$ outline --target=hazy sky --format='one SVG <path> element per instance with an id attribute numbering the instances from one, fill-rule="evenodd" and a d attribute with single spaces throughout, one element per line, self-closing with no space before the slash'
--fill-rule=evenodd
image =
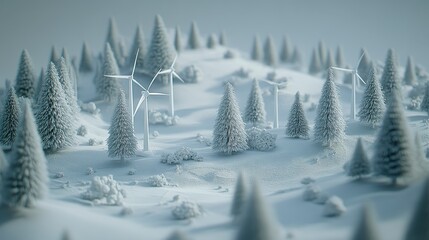
<path id="1" fill-rule="evenodd" d="M 24 48 L 28 49 L 33 59 L 37 74 L 42 66 L 46 66 L 50 53 L 50 49 L 53 44 L 59 49 L 66 47 L 72 55 L 80 56 L 81 43 L 86 40 L 93 49 L 99 51 L 102 47 L 106 36 L 108 17 L 115 16 L 119 30 L 129 46 L 137 24 L 141 24 L 148 41 L 151 34 L 154 15 L 160 13 L 169 29 L 179 25 L 187 36 L 191 20 L 196 21 L 203 36 L 225 30 L 230 46 L 249 52 L 255 33 L 263 39 L 270 33 L 275 39 L 279 49 L 281 37 L 286 34 L 301 50 L 306 64 L 312 48 L 322 39 L 328 47 L 335 49 L 339 43 L 345 52 L 347 62 L 351 63 L 357 59 L 360 47 L 366 47 L 372 57 L 383 60 L 389 47 L 395 48 L 403 65 L 408 55 L 414 56 L 415 61 L 429 69 L 429 49 L 428 45 L 429 33 L 429 0 L 385 0 L 381 1 L 369 0 L 358 1 L 344 0 L 266 0 L 262 1 L 244 0 L 214 0 L 210 1 L 200 0 L 129 0 L 117 1 L 97 0 L 93 1 L 85 0 L 0 0 L 0 81 L 6 78 L 15 79 L 20 52 Z"/>

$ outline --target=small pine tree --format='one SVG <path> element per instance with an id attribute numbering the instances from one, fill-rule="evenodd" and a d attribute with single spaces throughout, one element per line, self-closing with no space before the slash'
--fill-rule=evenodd
<path id="1" fill-rule="evenodd" d="M 214 49 L 215 48 L 217 44 L 216 40 L 216 36 L 213 34 L 212 34 L 208 37 L 206 47 L 210 49 Z"/>
<path id="2" fill-rule="evenodd" d="M 377 229 L 376 222 L 373 211 L 369 204 L 367 204 L 363 207 L 361 216 L 357 226 L 353 234 L 351 239 L 354 240 L 379 240 L 381 239 Z"/>
<path id="3" fill-rule="evenodd" d="M 427 112 L 429 115 L 429 83 L 426 83 L 425 88 L 424 95 L 420 106 L 421 110 Z"/>
<path id="4" fill-rule="evenodd" d="M 257 126 L 263 124 L 264 124 L 266 115 L 262 94 L 259 86 L 259 82 L 255 79 L 254 79 L 251 91 L 248 98 L 247 104 L 245 109 L 244 120 L 245 122 L 253 124 L 253 126 Z"/>
<path id="5" fill-rule="evenodd" d="M 300 95 L 298 91 L 295 96 L 295 100 L 292 106 L 290 111 L 288 123 L 286 127 L 286 135 L 296 138 L 302 137 L 303 138 L 308 138 L 309 136 L 309 127 L 308 122 L 305 116 L 305 112 L 304 111 L 303 106 L 300 100 Z"/>
<path id="6" fill-rule="evenodd" d="M 119 69 L 109 44 L 107 42 L 104 51 L 104 61 L 101 69 L 101 73 L 100 78 L 97 82 L 97 92 L 100 98 L 110 103 L 115 101 L 119 93 L 120 87 L 118 82 L 115 78 L 105 77 L 105 75 L 119 75 Z"/>
<path id="7" fill-rule="evenodd" d="M 185 233 L 181 231 L 177 230 L 176 230 L 172 232 L 167 239 L 168 240 L 187 240 L 189 239 Z"/>
<path id="8" fill-rule="evenodd" d="M 146 45 L 143 31 L 142 31 L 140 26 L 138 26 L 135 33 L 134 40 L 132 47 L 129 54 L 128 61 L 128 66 L 133 67 L 137 50 L 139 51 L 136 64 L 136 69 L 142 71 L 144 68 L 145 63 L 144 63 L 146 55 Z"/>
<path id="9" fill-rule="evenodd" d="M 11 146 L 15 139 L 19 120 L 19 114 L 20 112 L 17 97 L 13 87 L 9 89 L 9 90 L 1 118 L 0 133 L 0 144 L 7 146 Z"/>
<path id="10" fill-rule="evenodd" d="M 244 151 L 248 149 L 247 140 L 247 135 L 245 130 L 244 123 L 241 117 L 240 111 L 232 85 L 228 82 L 225 87 L 225 92 L 221 102 L 219 108 L 213 133 L 213 143 L 212 148 L 216 151 L 230 155 L 231 154 Z"/>
<path id="11" fill-rule="evenodd" d="M 358 66 L 357 70 L 360 75 L 365 81 L 367 80 L 367 76 L 369 76 L 372 66 L 372 62 L 370 58 L 370 56 L 368 52 L 365 48 L 362 48 L 360 52 L 359 57 L 363 56 Z M 359 80 L 358 82 L 360 82 Z"/>
<path id="12" fill-rule="evenodd" d="M 10 160 L 10 167 L 5 177 L 3 189 L 3 202 L 10 207 L 17 208 L 23 207 L 28 208 L 33 207 L 37 200 L 43 198 L 47 190 L 47 185 L 48 179 L 46 159 L 41 146 L 41 140 L 38 133 L 29 101 L 25 100 L 24 109 L 17 132 L 16 140 L 13 145 Z"/>
<path id="13" fill-rule="evenodd" d="M 318 53 L 319 61 L 322 69 L 327 68 L 327 49 L 325 43 L 323 41 L 319 41 L 318 46 L 318 50 L 317 48 Z"/>
<path id="14" fill-rule="evenodd" d="M 50 59 L 49 61 L 54 63 L 54 64 L 58 62 L 60 58 L 60 56 L 55 46 L 53 45 L 51 48 L 51 52 Z"/>
<path id="15" fill-rule="evenodd" d="M 255 61 L 262 61 L 263 56 L 261 44 L 258 36 L 255 36 L 253 46 L 251 52 L 251 59 Z"/>
<path id="16" fill-rule="evenodd" d="M 201 41 L 200 38 L 201 38 L 200 35 L 198 28 L 198 27 L 195 21 L 193 21 L 191 25 L 191 28 L 189 33 L 188 44 L 188 48 L 191 49 L 198 49 L 202 47 Z"/>
<path id="17" fill-rule="evenodd" d="M 414 240 L 429 239 L 429 228 L 426 226 L 429 221 L 429 178 L 426 178 L 420 197 L 409 222 L 405 235 L 404 240 Z"/>
<path id="18" fill-rule="evenodd" d="M 224 46 L 226 46 L 227 42 L 227 40 L 226 35 L 224 31 L 220 31 L 222 32 L 219 34 L 219 45 Z"/>
<path id="19" fill-rule="evenodd" d="M 369 75 L 367 80 L 367 84 L 364 93 L 358 114 L 360 121 L 373 127 L 381 123 L 385 109 L 385 106 L 382 93 L 378 79 L 376 79 L 375 68 L 373 64 L 370 70 Z"/>
<path id="20" fill-rule="evenodd" d="M 123 91 L 121 91 L 118 98 L 118 102 L 113 116 L 109 130 L 109 136 L 107 140 L 108 149 L 108 153 L 109 157 L 120 157 L 121 161 L 124 161 L 124 158 L 134 156 L 137 149 L 137 140 L 134 135 L 133 128 L 131 121 L 131 117 L 129 112 L 126 107 L 125 96 Z"/>
<path id="21" fill-rule="evenodd" d="M 298 66 L 301 66 L 302 64 L 302 57 L 301 53 L 298 48 L 299 47 L 295 47 L 293 52 L 291 62 L 294 64 Z"/>
<path id="22" fill-rule="evenodd" d="M 93 56 L 86 42 L 84 42 L 82 48 L 80 63 L 79 68 L 79 72 L 84 73 L 92 72 L 94 70 L 93 57 Z"/>
<path id="23" fill-rule="evenodd" d="M 413 86 L 417 84 L 415 69 L 415 67 L 413 61 L 411 57 L 408 57 L 406 68 L 405 70 L 403 82 L 407 85 Z"/>
<path id="24" fill-rule="evenodd" d="M 393 49 L 389 49 L 388 52 L 386 59 L 384 68 L 381 80 L 381 85 L 385 100 L 386 103 L 391 102 L 391 100 L 393 92 L 397 92 L 399 95 L 401 90 L 399 81 L 398 76 L 397 66 L 395 53 Z"/>
<path id="25" fill-rule="evenodd" d="M 43 85 L 44 79 L 45 78 L 44 69 L 42 68 L 38 79 L 36 89 L 35 87 L 35 92 L 33 98 L 34 102 L 37 104 L 41 89 Z"/>
<path id="26" fill-rule="evenodd" d="M 374 172 L 378 175 L 384 176 L 391 179 L 393 185 L 396 185 L 398 178 L 405 176 L 411 172 L 411 168 L 413 153 L 406 119 L 403 107 L 399 99 L 400 98 L 397 93 L 393 92 L 387 109 L 375 144 L 374 163 Z"/>
<path id="27" fill-rule="evenodd" d="M 174 42 L 174 46 L 177 53 L 180 53 L 183 49 L 182 38 L 182 34 L 179 26 L 176 26 L 175 33 Z"/>
<path id="28" fill-rule="evenodd" d="M 74 128 L 77 124 L 77 115 L 79 111 L 79 107 L 77 101 L 75 92 L 73 86 L 72 88 L 71 80 L 69 74 L 69 68 L 67 64 L 65 59 L 61 56 L 59 67 L 59 82 L 61 83 L 65 96 L 65 100 L 68 106 L 70 111 L 70 115 L 75 119 L 74 124 Z"/>
<path id="29" fill-rule="evenodd" d="M 76 99 L 77 97 L 77 86 L 78 78 L 75 66 L 74 67 L 73 62 L 66 49 L 67 48 L 63 48 L 61 57 L 65 59 L 66 67 L 68 70 L 70 81 L 71 86 L 73 89 L 73 93 L 75 96 Z M 61 69 L 60 68 L 61 58 L 60 59 L 56 65 L 57 70 Z"/>
<path id="30" fill-rule="evenodd" d="M 330 147 L 336 144 L 341 144 L 344 138 L 345 122 L 343 118 L 341 107 L 339 103 L 339 99 L 336 86 L 333 80 L 333 74 L 332 69 L 329 69 L 327 79 L 323 87 L 317 110 L 317 116 L 315 122 L 314 133 L 315 141 L 320 143 L 324 146 Z"/>
<path id="31" fill-rule="evenodd" d="M 271 36 L 268 36 L 265 43 L 264 48 L 264 63 L 269 66 L 274 67 L 277 65 L 277 56 L 274 42 Z"/>
<path id="32" fill-rule="evenodd" d="M 286 36 L 285 38 L 284 36 L 280 53 L 280 61 L 284 63 L 290 63 L 292 59 L 292 48 L 289 40 Z"/>
<path id="33" fill-rule="evenodd" d="M 321 58 L 318 55 L 318 51 L 315 49 L 314 48 L 312 53 L 311 60 L 309 67 L 309 73 L 314 75 L 315 74 L 319 73 L 322 69 L 322 67 L 319 59 Z"/>
<path id="34" fill-rule="evenodd" d="M 25 48 L 22 52 L 20 59 L 18 71 L 15 84 L 15 90 L 18 97 L 32 98 L 34 94 L 34 86 L 35 78 L 33 70 L 33 66 L 30 55 L 26 49 Z"/>
<path id="35" fill-rule="evenodd" d="M 236 219 L 239 217 L 243 214 L 247 196 L 247 187 L 245 182 L 245 178 L 243 172 L 240 172 L 236 182 L 231 209 L 230 214 Z"/>
<path id="36" fill-rule="evenodd" d="M 347 174 L 348 176 L 361 178 L 362 176 L 367 175 L 371 173 L 370 163 L 367 155 L 363 147 L 362 141 L 361 138 L 359 138 L 356 145 L 353 156 L 351 160 L 349 165 Z"/>
<path id="37" fill-rule="evenodd" d="M 123 55 L 121 52 L 120 41 L 120 37 L 117 29 L 117 25 L 115 19 L 110 17 L 109 21 L 108 32 L 106 38 L 106 43 L 110 43 L 109 44 L 113 52 L 113 55 L 116 61 L 119 66 L 123 66 L 124 62 Z"/>
<path id="38" fill-rule="evenodd" d="M 66 97 L 59 79 L 57 71 L 54 64 L 51 62 L 48 68 L 43 86 L 40 93 L 36 116 L 37 124 L 40 136 L 43 142 L 43 149 L 49 152 L 55 152 L 70 146 L 74 143 L 74 137 L 75 135 L 73 127 L 73 116 L 70 115 L 71 111 L 66 101 Z"/>
<path id="39" fill-rule="evenodd" d="M 342 68 L 343 66 L 344 68 L 344 60 L 343 51 L 341 46 L 338 46 L 336 51 L 336 55 L 335 60 L 337 66 Z"/>

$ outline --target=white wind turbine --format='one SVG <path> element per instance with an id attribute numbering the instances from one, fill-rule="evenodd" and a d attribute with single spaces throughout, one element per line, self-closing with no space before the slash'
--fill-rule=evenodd
<path id="1" fill-rule="evenodd" d="M 149 91 L 154 81 L 159 74 L 160 74 L 161 70 L 159 70 L 153 78 L 149 85 L 147 89 L 143 87 L 142 86 L 143 91 L 141 93 L 142 95 L 138 103 L 136 108 L 133 113 L 133 119 L 140 107 L 143 102 L 145 103 L 144 106 L 144 146 L 143 150 L 145 151 L 149 151 L 149 119 L 148 113 L 149 115 L 148 108 L 148 102 L 149 96 L 165 96 L 168 94 L 160 93 L 154 93 Z"/>
<path id="2" fill-rule="evenodd" d="M 273 81 L 269 81 L 264 79 L 260 79 L 263 81 L 273 86 L 274 107 L 275 116 L 274 123 L 274 128 L 279 128 L 278 108 L 278 95 L 279 87 L 284 86 L 288 83 L 286 82 L 282 82 L 278 83 Z"/>
<path id="3" fill-rule="evenodd" d="M 137 60 L 139 52 L 139 49 L 137 49 L 137 51 L 133 67 L 131 75 L 103 75 L 106 77 L 121 79 L 128 79 L 129 81 L 129 105 L 129 111 L 130 111 L 132 115 L 131 119 L 132 123 L 133 130 L 134 128 L 134 116 L 133 112 L 134 108 L 133 101 L 133 82 L 139 86 L 144 90 L 146 90 L 145 88 L 134 79 L 134 76 L 136 65 Z"/>
<path id="4" fill-rule="evenodd" d="M 354 120 L 356 120 L 356 89 L 357 79 L 359 79 L 362 83 L 366 84 L 364 80 L 361 77 L 358 72 L 358 68 L 362 59 L 364 55 L 364 52 L 359 59 L 355 68 L 354 69 L 350 69 L 342 68 L 331 66 L 331 68 L 337 70 L 342 71 L 347 73 L 351 73 L 353 77 L 352 84 L 352 99 L 351 114 L 351 118 Z"/>
<path id="5" fill-rule="evenodd" d="M 170 111 L 171 117 L 173 117 L 175 116 L 174 97 L 173 80 L 173 76 L 180 80 L 183 84 L 184 83 L 183 79 L 175 72 L 174 66 L 177 59 L 177 54 L 169 69 L 163 70 L 158 74 L 169 74 L 169 79 L 170 91 L 169 95 L 170 105 Z"/>

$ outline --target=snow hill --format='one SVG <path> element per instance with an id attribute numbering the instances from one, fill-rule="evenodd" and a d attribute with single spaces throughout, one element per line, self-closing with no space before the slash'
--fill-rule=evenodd
<path id="1" fill-rule="evenodd" d="M 148 154 L 141 151 L 143 143 L 143 112 L 139 112 L 136 117 L 136 135 L 139 141 L 138 155 L 124 163 L 107 157 L 107 132 L 114 106 L 97 103 L 100 113 L 95 115 L 82 111 L 79 115 L 80 123 L 86 126 L 88 135 L 78 137 L 79 145 L 54 154 L 47 155 L 50 179 L 50 198 L 41 202 L 36 209 L 14 212 L 4 208 L 0 209 L 0 238 L 6 240 L 42 239 L 49 240 L 60 239 L 62 232 L 67 231 L 72 239 L 165 239 L 174 229 L 181 229 L 193 239 L 234 239 L 237 229 L 229 214 L 234 186 L 239 171 L 243 171 L 250 177 L 259 180 L 264 196 L 281 227 L 283 235 L 304 240 L 317 239 L 349 239 L 356 224 L 363 204 L 369 202 L 373 204 L 377 217 L 378 227 L 384 239 L 400 240 L 421 189 L 421 183 L 417 182 L 403 188 L 393 188 L 382 183 L 377 184 L 369 181 L 354 181 L 344 175 L 343 164 L 350 159 L 358 137 L 362 137 L 364 145 L 372 157 L 373 144 L 377 131 L 364 126 L 358 122 L 347 121 L 345 144 L 335 152 L 324 148 L 310 140 L 288 138 L 285 134 L 285 124 L 296 92 L 300 91 L 302 96 L 308 93 L 308 100 L 303 103 L 311 128 L 317 112 L 310 105 L 317 104 L 324 78 L 315 77 L 282 65 L 274 69 L 248 59 L 236 50 L 230 48 L 238 57 L 224 60 L 225 46 L 216 49 L 186 50 L 178 56 L 176 69 L 180 70 L 189 65 L 194 65 L 202 71 L 202 80 L 193 84 L 175 84 L 176 113 L 180 118 L 177 125 L 169 126 L 158 124 L 150 126 L 151 136 L 150 146 L 152 151 Z M 248 151 L 230 156 L 225 156 L 215 153 L 205 141 L 210 141 L 218 106 L 223 93 L 223 84 L 227 81 L 233 82 L 242 113 L 254 78 L 261 79 L 274 70 L 278 78 L 287 77 L 288 86 L 280 91 L 280 128 L 268 130 L 277 135 L 276 149 L 268 152 Z M 99 205 L 81 198 L 81 194 L 86 191 L 93 176 L 113 175 L 127 193 L 122 206 Z M 341 217 L 329 218 L 323 217 L 323 206 L 301 199 L 305 186 L 299 182 L 306 177 L 311 177 L 324 194 L 340 196 L 348 210 Z M 203 161 L 187 161 L 178 166 L 160 163 L 162 154 L 175 152 L 183 147 L 189 147 L 203 157 Z M 176 220 L 170 212 L 183 201 L 196 202 L 202 209 L 202 215 L 190 220 Z M 422 133 L 425 145 L 428 138 L 425 112 L 406 111 L 409 123 L 413 129 Z M 79 99 L 85 102 L 92 101 L 95 92 L 92 82 L 93 75 L 80 75 L 79 84 Z M 342 84 L 341 75 L 337 79 L 343 112 L 347 120 L 350 107 L 350 86 Z M 268 121 L 273 121 L 273 99 L 270 86 L 261 82 Z M 168 97 L 150 97 L 149 105 L 152 110 L 168 110 Z M 153 177 L 163 174 L 170 185 L 152 188 Z M 234 75 L 240 68 L 250 71 L 248 77 L 244 78 Z M 155 83 L 154 91 L 168 93 L 168 88 Z M 148 77 L 136 76 L 140 80 L 147 86 Z M 88 144 L 89 139 L 103 142 L 92 146 Z M 135 88 L 134 101 L 138 101 L 139 90 Z M 121 84 L 127 90 L 127 81 Z"/>

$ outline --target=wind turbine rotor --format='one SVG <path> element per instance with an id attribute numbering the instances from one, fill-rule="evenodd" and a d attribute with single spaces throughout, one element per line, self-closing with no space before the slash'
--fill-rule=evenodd
<path id="1" fill-rule="evenodd" d="M 161 70 L 162 69 L 160 69 L 153 78 L 150 83 L 147 89 L 148 92 L 151 87 L 157 76 L 160 74 Z"/>
<path id="2" fill-rule="evenodd" d="M 113 78 L 124 79 L 128 79 L 132 76 L 126 75 L 103 75 L 106 77 Z"/>
<path id="3" fill-rule="evenodd" d="M 135 70 L 136 66 L 136 64 L 139 52 L 139 48 L 138 47 L 137 52 L 135 58 L 135 59 L 132 71 L 131 75 L 133 78 Z"/>
<path id="4" fill-rule="evenodd" d="M 342 68 L 336 67 L 331 66 L 331 68 L 337 70 L 346 72 L 353 73 L 354 71 L 354 70 Z"/>
<path id="5" fill-rule="evenodd" d="M 172 74 L 183 83 L 185 83 L 183 79 L 174 71 L 172 71 Z"/>

